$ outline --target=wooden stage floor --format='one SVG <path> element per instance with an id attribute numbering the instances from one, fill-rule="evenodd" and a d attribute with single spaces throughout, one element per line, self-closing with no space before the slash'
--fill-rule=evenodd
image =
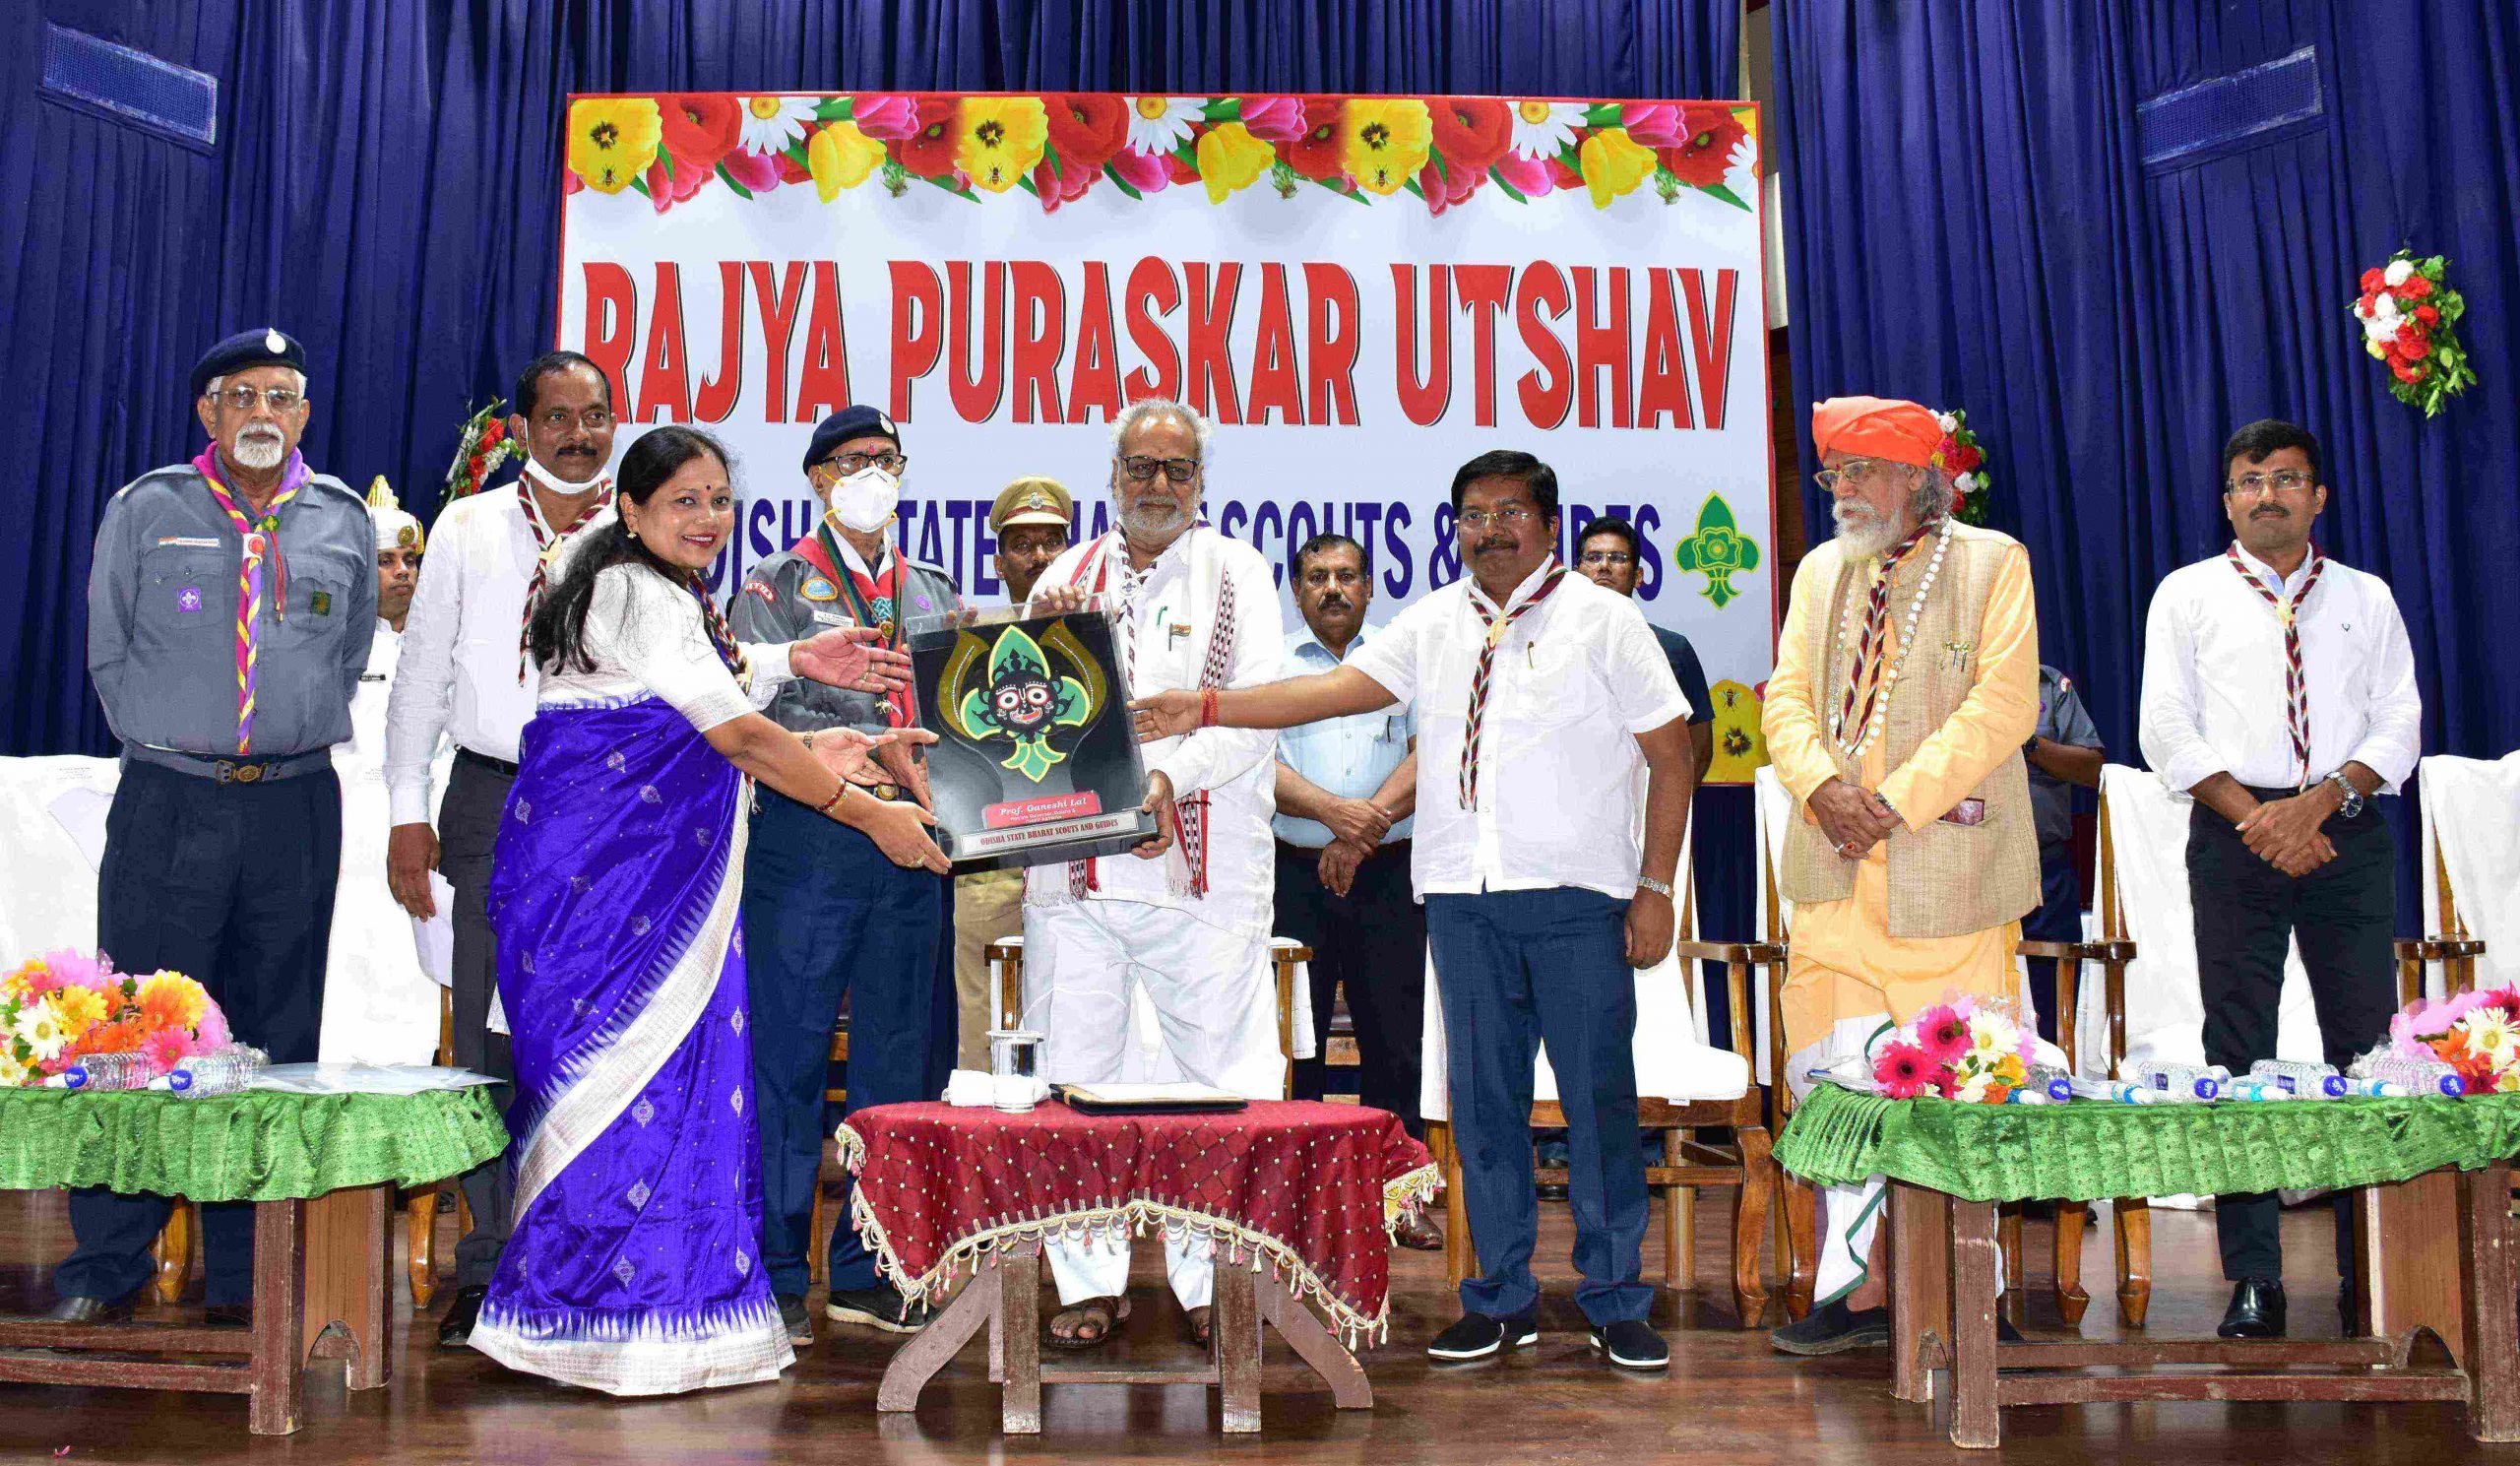
<path id="1" fill-rule="evenodd" d="M 397 1287 L 399 1349 L 389 1388 L 349 1395 L 338 1362 L 319 1362 L 309 1376 L 305 1428 L 292 1437 L 249 1437 L 240 1398 L 0 1384 L 0 1459 L 94 1462 L 512 1462 L 539 1466 L 636 1462 L 1297 1461 L 1353 1466 L 1515 1462 L 1953 1462 L 1977 1456 L 1952 1449 L 1923 1410 L 1891 1399 L 1885 1351 L 1794 1362 L 1732 1327 L 1728 1295 L 1710 1290 L 1727 1271 L 1724 1208 L 1702 1206 L 1701 1295 L 1663 1294 L 1653 1317 L 1673 1345 L 1668 1377 L 1623 1376 L 1591 1356 L 1571 1295 L 1570 1231 L 1562 1205 L 1544 1207 L 1544 1334 L 1539 1347 L 1494 1362 L 1436 1368 L 1421 1345 L 1458 1314 L 1437 1254 L 1397 1251 L 1391 1341 L 1368 1354 L 1378 1408 L 1345 1415 L 1273 1339 L 1262 1435 L 1227 1441 L 1215 1434 L 1212 1391 L 1196 1387 L 1046 1386 L 1043 1435 L 1018 1444 L 1001 1438 L 979 1341 L 946 1370 L 915 1416 L 877 1418 L 874 1392 L 894 1340 L 818 1321 L 819 1341 L 780 1382 L 658 1401 L 619 1402 L 510 1372 L 474 1353 L 434 1348 L 434 1313 L 411 1319 L 407 1291 Z M 2488 1456 L 2466 1438 L 2457 1406 L 2186 1403 L 2007 1410 L 2004 1460 L 2446 1462 Z M 2153 1332 L 2209 1333 L 2228 1296 L 2218 1276 L 2210 1216 L 2157 1211 Z M 0 1193 L 0 1311 L 42 1307 L 50 1265 L 70 1244 L 59 1193 Z M 2317 1207 L 2286 1218 L 2296 1337 L 2336 1333 L 2327 1212 Z M 1141 1245 L 1125 1350 L 1132 1359 L 1187 1358 L 1168 1294 L 1160 1300 L 1160 1247 Z M 2094 1296 L 2085 1330 L 2098 1337 L 2116 1330 L 2106 1226 L 2091 1231 L 2084 1272 Z M 2048 1230 L 2030 1224 L 2032 1335 L 2053 1334 L 2058 1324 L 2045 1285 Z M 1646 1246 L 1649 1275 L 1659 1270 L 1659 1225 Z M 441 1257 L 452 1257 L 451 1221 L 441 1217 Z"/>

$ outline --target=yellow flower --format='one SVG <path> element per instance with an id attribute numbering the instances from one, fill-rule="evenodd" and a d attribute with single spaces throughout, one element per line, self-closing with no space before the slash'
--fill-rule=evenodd
<path id="1" fill-rule="evenodd" d="M 1256 138 L 1240 122 L 1228 122 L 1211 129 L 1196 143 L 1197 167 L 1212 205 L 1222 203 L 1227 196 L 1252 183 L 1271 168 L 1277 155 L 1269 142 Z"/>
<path id="2" fill-rule="evenodd" d="M 841 190 L 860 185 L 886 158 L 883 144 L 865 135 L 852 121 L 841 120 L 830 123 L 814 135 L 807 146 L 807 162 L 821 201 L 831 203 Z"/>
<path id="3" fill-rule="evenodd" d="M 41 957 L 31 959 L 21 967 L 0 978 L 0 992 L 23 996 L 32 990 L 32 981 L 49 976 L 48 966 Z"/>
<path id="4" fill-rule="evenodd" d="M 1622 126 L 1600 129 L 1579 146 L 1578 166 L 1597 208 L 1606 209 L 1613 198 L 1630 193 L 1655 171 L 1659 159 L 1653 150 L 1635 142 Z"/>
<path id="5" fill-rule="evenodd" d="M 32 1070 L 19 1062 L 15 1056 L 13 1047 L 5 1044 L 0 1044 L 0 1087 L 20 1087 L 28 1084 L 36 1076 Z"/>
<path id="6" fill-rule="evenodd" d="M 1431 120 L 1423 101 L 1404 98 L 1358 98 L 1346 101 L 1341 112 L 1341 158 L 1346 170 L 1360 187 L 1379 195 L 1393 195 L 1425 166 L 1432 139 Z"/>
<path id="7" fill-rule="evenodd" d="M 962 133 L 955 163 L 976 188 L 1002 193 L 1015 186 L 1041 161 L 1048 137 L 1044 105 L 1038 97 L 970 97 L 959 104 Z"/>
<path id="8" fill-rule="evenodd" d="M 52 994 L 50 999 L 60 1014 L 65 1028 L 74 1042 L 91 1027 L 105 1020 L 108 1015 L 108 1006 L 100 994 L 92 989 L 79 987 L 65 987 Z"/>
<path id="9" fill-rule="evenodd" d="M 572 103 L 568 115 L 567 165 L 591 188 L 606 194 L 618 194 L 655 162 L 662 138 L 662 119 L 657 103 L 648 97 L 583 98 Z"/>

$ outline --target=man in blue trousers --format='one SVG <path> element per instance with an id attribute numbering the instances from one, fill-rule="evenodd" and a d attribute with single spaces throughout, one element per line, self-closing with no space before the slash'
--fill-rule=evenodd
<path id="1" fill-rule="evenodd" d="M 1669 1350 L 1645 1318 L 1653 1294 L 1640 1275 L 1648 1211 L 1633 1067 L 1634 973 L 1668 954 L 1676 924 L 1670 891 L 1695 779 L 1685 700 L 1651 630 L 1632 601 L 1572 572 L 1555 557 L 1559 499 L 1554 472 L 1529 453 L 1486 452 L 1459 469 L 1450 488 L 1465 578 L 1421 598 L 1331 670 L 1241 690 L 1166 692 L 1135 702 L 1142 739 L 1205 727 L 1283 728 L 1403 704 L 1414 709 L 1419 732 L 1413 878 L 1426 918 L 1446 1030 L 1451 1114 L 1473 1238 L 1483 1272 L 1461 1285 L 1465 1314 L 1428 1346 L 1436 1360 L 1473 1361 L 1538 1340 L 1539 1290 L 1530 1268 L 1538 1222 L 1530 1126 L 1536 1054 L 1544 1044 L 1557 1075 L 1569 1135 L 1578 1305 L 1591 1323 L 1591 1343 L 1620 1369 L 1665 1370 Z M 1648 769 L 1640 844 L 1635 772 Z"/>
<path id="2" fill-rule="evenodd" d="M 793 1345 L 810 1346 L 812 1331 L 806 1301 L 811 1219 L 821 1167 L 829 1050 L 846 1000 L 851 1041 L 845 1080 L 848 1110 L 935 1098 L 942 1086 L 933 1061 L 951 1041 L 954 1011 L 950 966 L 939 966 L 949 907 L 945 876 L 896 864 L 867 837 L 765 788 L 758 790 L 746 862 L 743 907 L 764 1194 L 764 1259 Z M 894 421 L 873 407 L 850 406 L 822 419 L 804 455 L 804 473 L 827 514 L 796 546 L 759 562 L 732 601 L 731 626 L 742 641 L 787 642 L 844 625 L 877 626 L 898 649 L 907 621 L 953 611 L 960 598 L 943 568 L 910 560 L 892 541 L 905 458 Z M 847 1217 L 847 1194 L 830 1244 L 827 1319 L 898 1333 L 922 1328 L 929 1313 L 884 1283 Z M 804 735 L 843 726 L 871 733 L 916 725 L 913 693 L 866 694 L 816 684 L 784 687 L 765 712 L 780 725 Z M 876 755 L 903 787 L 925 803 L 924 770 L 895 746 Z M 878 797 L 896 798 L 902 787 L 884 784 Z"/>

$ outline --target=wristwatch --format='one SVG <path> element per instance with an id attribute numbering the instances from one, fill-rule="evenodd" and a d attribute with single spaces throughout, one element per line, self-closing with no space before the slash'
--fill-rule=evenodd
<path id="1" fill-rule="evenodd" d="M 2339 770 L 2330 774 L 2325 781 L 2338 787 L 2343 797 L 2338 811 L 2343 817 L 2352 818 L 2359 816 L 2364 804 L 2364 797 L 2343 771 Z"/>
<path id="2" fill-rule="evenodd" d="M 1637 885 L 1642 890 L 1650 890 L 1668 899 L 1673 898 L 1673 889 L 1671 883 L 1640 874 L 1637 878 Z"/>

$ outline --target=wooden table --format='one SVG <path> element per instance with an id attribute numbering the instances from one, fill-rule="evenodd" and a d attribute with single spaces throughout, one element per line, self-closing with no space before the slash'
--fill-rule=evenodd
<path id="1" fill-rule="evenodd" d="M 251 1329 L 142 1322 L 85 1325 L 0 1318 L 0 1350 L 50 1350 L 56 1353 L 0 1353 L 0 1381 L 247 1394 L 250 1432 L 259 1434 L 289 1434 L 301 1426 L 303 1367 L 312 1358 L 346 1358 L 349 1389 L 381 1389 L 389 1380 L 391 1356 L 388 1245 L 393 1188 L 382 1184 L 340 1190 L 315 1199 L 255 1202 L 254 1316 Z"/>
<path id="2" fill-rule="evenodd" d="M 1001 1420 L 1005 1434 L 1033 1434 L 1040 1432 L 1040 1388 L 1043 1383 L 1145 1384 L 1200 1383 L 1220 1388 L 1224 1433 L 1253 1434 L 1261 1430 L 1260 1381 L 1261 1324 L 1273 1324 L 1298 1357 L 1330 1385 L 1337 1409 L 1371 1410 L 1373 1393 L 1363 1368 L 1270 1270 L 1221 1264 L 1216 1268 L 1210 1360 L 1205 1368 L 1190 1370 L 1109 1365 L 1041 1365 L 1039 1309 L 1041 1243 L 1027 1241 L 993 1252 L 982 1260 L 975 1277 L 933 1322 L 897 1353 L 879 1384 L 878 1411 L 913 1411 L 924 1386 L 985 1323 L 989 1333 L 990 1379 L 1003 1385 Z"/>
<path id="3" fill-rule="evenodd" d="M 2520 1324 L 2515 1324 L 2509 1163 L 2498 1161 L 2473 1171 L 2435 1170 L 2404 1182 L 2361 1187 L 2365 1316 L 2376 1330 L 2370 1337 L 2326 1341 L 2174 1340 L 1997 1343 L 1995 1202 L 1963 1200 L 1907 1180 L 1890 1180 L 1891 1289 L 1894 1395 L 1911 1402 L 1950 1401 L 1949 1436 L 1956 1446 L 1992 1448 L 2001 1442 L 2000 1410 L 2006 1406 L 2167 1400 L 2274 1401 L 2463 1401 L 2471 1436 L 2488 1442 L 2520 1441 Z M 2160 1366 L 2215 1366 L 2212 1372 L 2146 1373 Z M 2416 1363 L 2428 1338 L 2446 1359 Z M 2456 1211 L 2455 1233 L 2442 1214 Z M 2125 1372 L 2088 1373 L 2096 1366 Z"/>
<path id="4" fill-rule="evenodd" d="M 256 1208 L 251 1328 L 143 1322 L 73 1324 L 0 1318 L 0 1381 L 245 1394 L 251 1433 L 285 1435 L 301 1425 L 303 1369 L 310 1358 L 346 1359 L 348 1388 L 367 1391 L 387 1384 L 392 1357 L 389 1247 L 395 1189 L 460 1173 L 501 1151 L 505 1126 L 481 1090 L 439 1090 L 408 1095 L 252 1093 L 188 1101 L 161 1094 L 70 1095 L 60 1091 L 0 1090 L 0 1125 L 25 1126 L 0 1169 L 0 1186 L 23 1189 L 102 1185 L 211 1200 L 247 1199 Z"/>

